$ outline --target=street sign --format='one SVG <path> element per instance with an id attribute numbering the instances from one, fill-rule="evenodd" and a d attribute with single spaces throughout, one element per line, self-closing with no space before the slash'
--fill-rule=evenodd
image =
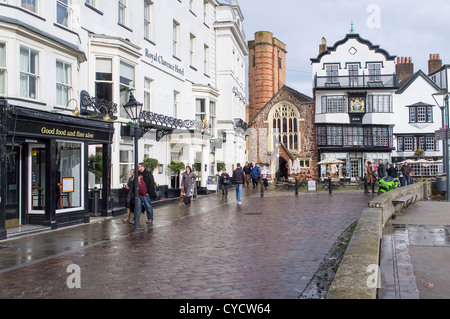
<path id="1" fill-rule="evenodd" d="M 446 132 L 447 130 L 448 134 L 447 136 L 450 136 L 450 130 L 448 130 L 440 129 L 442 130 L 435 131 L 435 136 L 436 140 L 445 140 L 446 136 Z"/>

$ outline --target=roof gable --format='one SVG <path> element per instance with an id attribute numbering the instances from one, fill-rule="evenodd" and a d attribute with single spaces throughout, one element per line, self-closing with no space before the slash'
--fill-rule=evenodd
<path id="1" fill-rule="evenodd" d="M 406 78 L 399 83 L 399 90 L 396 91 L 396 94 L 401 94 L 405 92 L 411 84 L 415 81 L 420 77 L 422 77 L 427 83 L 438 91 L 440 91 L 441 90 L 439 86 L 433 81 L 421 70 L 420 70 L 407 78 Z"/>
<path id="2" fill-rule="evenodd" d="M 396 56 L 393 56 L 389 54 L 386 50 L 382 49 L 379 45 L 375 45 L 371 42 L 368 40 L 364 39 L 358 34 L 347 34 L 345 38 L 341 40 L 336 42 L 332 47 L 327 47 L 327 50 L 326 50 L 319 54 L 317 58 L 312 58 L 311 61 L 313 63 L 320 63 L 321 60 L 323 56 L 329 55 L 336 51 L 338 47 L 347 42 L 351 39 L 355 39 L 359 42 L 368 46 L 370 50 L 383 54 L 385 56 L 386 60 L 395 60 Z"/>
<path id="3" fill-rule="evenodd" d="M 285 85 L 272 97 L 272 99 L 268 102 L 267 102 L 263 108 L 259 111 L 249 123 L 251 125 L 257 117 L 269 107 L 270 107 L 273 101 L 277 100 L 282 91 L 286 92 L 291 96 L 300 104 L 310 104 L 314 102 L 312 98 L 297 91 Z"/>

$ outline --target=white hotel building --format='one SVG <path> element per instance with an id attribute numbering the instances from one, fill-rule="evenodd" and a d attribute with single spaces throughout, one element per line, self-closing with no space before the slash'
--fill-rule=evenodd
<path id="1" fill-rule="evenodd" d="M 84 144 L 75 138 L 63 145 L 79 141 L 79 160 L 68 160 L 57 171 L 69 170 L 71 163 L 80 163 L 80 168 L 75 175 L 75 188 L 82 188 L 70 205 L 65 203 L 53 209 L 38 205 L 39 200 L 46 201 L 44 187 L 39 184 L 39 194 L 35 191 L 39 174 L 35 170 L 39 138 L 16 139 L 21 128 L 13 125 L 7 133 L 7 145 L 18 148 L 20 162 L 9 179 L 15 179 L 4 186 L 11 203 L 20 203 L 25 195 L 28 205 L 17 204 L 11 216 L 20 223 L 29 223 L 29 213 L 42 214 L 47 222 L 71 210 L 74 202 L 86 215 L 88 199 L 87 187 L 102 186 L 94 182 L 93 174 L 87 173 L 87 154 L 105 150 L 111 166 L 109 179 L 111 190 L 113 206 L 120 200 L 114 196 L 127 180 L 134 162 L 133 139 L 122 134 L 121 126 L 129 122 L 123 107 L 132 92 L 138 101 L 143 103 L 149 119 L 158 119 L 157 129 L 177 122 L 177 129 L 162 130 L 148 129 L 139 142 L 139 162 L 148 157 L 157 159 L 161 165 L 154 173 L 156 184 L 171 186 L 172 175 L 167 166 L 173 160 L 201 168 L 201 186 L 206 187 L 206 177 L 217 173 L 216 166 L 218 162 L 225 162 L 227 169 L 232 170 L 234 163 L 246 161 L 245 115 L 246 111 L 245 63 L 248 50 L 242 25 L 244 19 L 237 1 L 197 0 L 54 0 L 0 0 L 0 98 L 16 108 L 61 115 L 63 124 L 70 119 L 92 121 L 92 126 L 114 126 L 114 132 L 109 131 L 111 148 L 105 147 L 108 136 L 97 145 L 93 142 Z M 110 125 L 102 119 L 106 112 L 113 120 Z M 206 130 L 198 129 L 205 118 L 207 123 Z M 90 132 L 81 132 L 79 136 L 92 137 Z M 94 98 L 87 108 L 95 106 L 94 111 L 83 110 Z M 56 132 L 47 126 L 47 136 Z M 187 130 L 184 120 L 192 126 Z"/>

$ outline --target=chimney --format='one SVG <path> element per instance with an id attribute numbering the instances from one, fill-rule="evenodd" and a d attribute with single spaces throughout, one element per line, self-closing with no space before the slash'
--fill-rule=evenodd
<path id="1" fill-rule="evenodd" d="M 430 54 L 430 58 L 428 62 L 428 74 L 434 73 L 435 72 L 439 70 L 442 66 L 442 61 L 440 58 L 440 54 Z"/>
<path id="2" fill-rule="evenodd" d="M 319 54 L 320 54 L 325 51 L 327 51 L 327 43 L 325 37 L 323 37 L 321 43 L 319 47 Z"/>
<path id="3" fill-rule="evenodd" d="M 405 79 L 413 75 L 414 73 L 414 65 L 412 62 L 412 58 L 410 57 L 398 57 L 397 60 L 396 68 L 396 72 L 398 77 L 398 81 L 400 82 Z"/>

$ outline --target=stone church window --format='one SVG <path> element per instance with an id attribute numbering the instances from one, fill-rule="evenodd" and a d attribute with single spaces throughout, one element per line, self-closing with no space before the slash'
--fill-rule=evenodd
<path id="1" fill-rule="evenodd" d="M 298 127 L 299 115 L 298 111 L 294 106 L 287 104 L 280 104 L 279 106 L 275 106 L 273 111 L 271 112 L 272 116 L 272 119 L 269 119 L 269 123 L 272 123 L 271 132 L 271 136 L 274 136 L 278 143 L 283 143 L 286 148 L 291 151 L 295 152 L 299 152 L 299 134 Z"/>

